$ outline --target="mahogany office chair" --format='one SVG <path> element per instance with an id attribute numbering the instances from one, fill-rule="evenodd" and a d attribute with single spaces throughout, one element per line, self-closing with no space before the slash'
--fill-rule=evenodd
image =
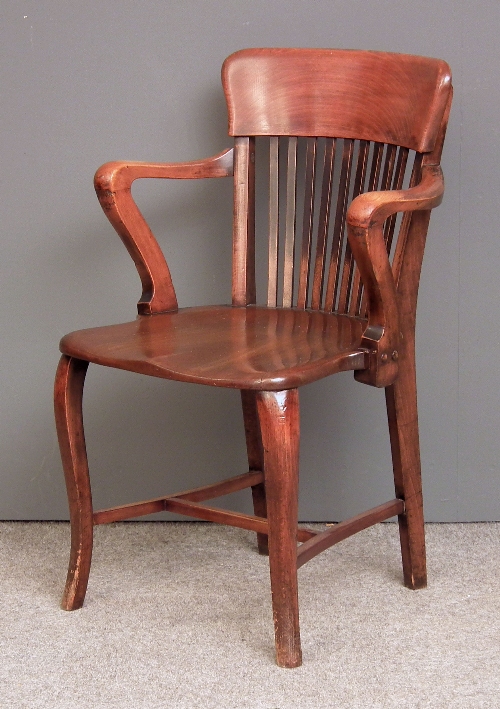
<path id="1" fill-rule="evenodd" d="M 419 453 L 414 351 L 414 331 L 418 284 L 430 210 L 442 201 L 443 179 L 439 164 L 452 95 L 450 69 L 442 60 L 377 52 L 304 49 L 247 49 L 231 55 L 224 63 L 222 77 L 229 113 L 229 134 L 235 137 L 235 147 L 206 160 L 176 164 L 113 162 L 100 167 L 94 180 L 100 203 L 136 264 L 143 288 L 136 321 L 74 332 L 61 339 L 62 356 L 55 381 L 56 420 L 70 506 L 72 546 L 63 607 L 70 611 L 83 605 L 90 568 L 93 526 L 164 510 L 256 531 L 260 553 L 269 553 L 277 664 L 290 668 L 301 664 L 297 586 L 297 569 L 316 554 L 361 529 L 398 514 L 405 585 L 416 590 L 427 584 Z M 214 485 L 93 513 L 82 419 L 82 392 L 88 362 L 164 378 L 241 390 L 250 471 Z M 350 369 L 359 382 L 385 388 L 395 483 L 395 499 L 319 533 L 298 527 L 299 386 Z M 131 183 L 138 178 L 202 178 L 234 176 L 234 204 L 232 305 L 179 309 L 169 270 L 160 248 L 131 197 Z M 257 305 L 255 269 L 255 158 L 270 168 L 261 180 L 268 195 L 267 233 L 269 258 L 266 305 Z M 234 513 L 200 504 L 206 500 L 251 486 L 255 516 Z"/>

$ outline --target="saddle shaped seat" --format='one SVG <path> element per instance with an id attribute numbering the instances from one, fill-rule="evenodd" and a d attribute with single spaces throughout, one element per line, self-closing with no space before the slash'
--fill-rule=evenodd
<path id="1" fill-rule="evenodd" d="M 174 380 L 248 390 L 281 390 L 294 388 L 337 372 L 364 368 L 367 354 L 361 347 L 361 338 L 367 321 L 342 315 L 311 311 L 250 306 L 246 308 L 220 306 L 180 309 L 176 312 L 149 316 L 140 316 L 133 322 L 78 331 L 65 336 L 61 342 L 61 351 L 66 355 L 98 364 Z"/>

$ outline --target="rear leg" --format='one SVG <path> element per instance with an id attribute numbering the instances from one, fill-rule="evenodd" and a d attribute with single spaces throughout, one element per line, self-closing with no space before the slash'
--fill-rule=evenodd
<path id="1" fill-rule="evenodd" d="M 424 588 L 427 583 L 425 540 L 418 421 L 414 350 L 411 343 L 407 343 L 405 361 L 401 363 L 399 376 L 395 383 L 386 388 L 386 397 L 396 495 L 405 501 L 405 513 L 398 517 L 400 534 L 404 579 L 406 587 L 413 589 Z"/>
<path id="2" fill-rule="evenodd" d="M 242 390 L 241 395 L 249 468 L 250 471 L 256 470 L 260 471 L 264 470 L 262 442 L 256 402 L 256 392 L 247 390 Z M 252 494 L 254 510 L 254 514 L 260 517 L 267 518 L 266 492 L 264 483 L 260 483 L 252 487 Z M 259 553 L 265 555 L 269 555 L 268 542 L 268 535 L 261 533 L 257 533 L 257 541 Z"/>

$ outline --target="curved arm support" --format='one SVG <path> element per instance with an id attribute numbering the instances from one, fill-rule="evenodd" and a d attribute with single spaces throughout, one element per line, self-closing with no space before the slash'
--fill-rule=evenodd
<path id="1" fill-rule="evenodd" d="M 142 282 L 143 292 L 138 304 L 138 314 L 148 315 L 177 309 L 177 301 L 169 269 L 164 256 L 155 238 L 131 195 L 131 186 L 136 179 L 151 178 L 193 179 L 230 176 L 233 172 L 233 149 L 229 149 L 218 155 L 204 160 L 181 163 L 111 162 L 100 167 L 95 174 L 94 183 L 99 201 L 106 215 L 125 245 L 135 264 Z"/>
<path id="2" fill-rule="evenodd" d="M 348 239 L 368 296 L 368 325 L 363 335 L 362 344 L 370 354 L 368 369 L 356 372 L 355 377 L 359 381 L 379 387 L 389 386 L 398 376 L 399 336 L 399 317 L 395 284 L 384 238 L 383 225 L 388 217 L 398 212 L 429 210 L 441 203 L 444 190 L 443 176 L 439 166 L 422 166 L 422 179 L 418 185 L 406 190 L 400 190 L 364 193 L 353 200 L 347 215 Z"/>

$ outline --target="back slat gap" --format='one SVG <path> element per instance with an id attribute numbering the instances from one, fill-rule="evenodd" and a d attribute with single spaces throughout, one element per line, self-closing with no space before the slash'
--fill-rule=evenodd
<path id="1" fill-rule="evenodd" d="M 277 307 L 278 275 L 279 222 L 279 138 L 274 136 L 270 138 L 269 153 L 269 260 L 267 305 L 270 307 Z"/>
<path id="2" fill-rule="evenodd" d="M 349 305 L 354 274 L 356 267 L 348 240 L 346 242 L 342 280 L 340 289 L 339 302 L 337 308 L 338 312 L 347 314 Z M 360 141 L 359 145 L 356 168 L 356 173 L 353 186 L 352 201 L 363 192 L 366 175 L 370 145 L 369 141 Z"/>
<path id="3" fill-rule="evenodd" d="M 373 191 L 377 189 L 379 180 L 384 148 L 384 143 L 374 142 L 371 158 L 370 173 L 368 183 L 367 192 Z M 363 293 L 363 287 L 358 268 L 356 270 L 353 281 L 352 291 L 349 312 L 350 315 L 360 315 L 361 304 Z"/>
<path id="4" fill-rule="evenodd" d="M 339 182 L 335 222 L 332 237 L 332 242 L 330 256 L 330 262 L 325 303 L 325 310 L 334 310 L 337 294 L 341 260 L 344 240 L 345 221 L 349 191 L 354 145 L 354 141 L 350 139 L 344 141 L 342 163 Z"/>
<path id="5" fill-rule="evenodd" d="M 308 138 L 306 144 L 306 155 L 304 185 L 303 221 L 302 232 L 302 240 L 300 260 L 299 281 L 297 301 L 297 307 L 303 309 L 306 307 L 309 283 L 312 235 L 313 231 L 314 206 L 315 188 L 315 172 L 317 141 L 315 138 Z"/>
<path id="6" fill-rule="evenodd" d="M 398 280 L 410 225 L 412 216 L 412 212 L 404 212 L 397 240 L 392 266 L 394 277 L 397 285 Z M 422 153 L 416 153 L 409 184 L 409 189 L 415 186 L 420 182 L 421 174 Z"/>
<path id="7" fill-rule="evenodd" d="M 294 255 L 296 214 L 296 181 L 297 159 L 297 137 L 289 137 L 288 142 L 287 169 L 286 198 L 285 237 L 284 260 L 283 301 L 283 307 L 291 307 L 293 295 Z"/>
<path id="8" fill-rule="evenodd" d="M 402 189 L 408 159 L 409 151 L 407 148 L 400 148 L 398 155 L 392 188 L 394 190 L 398 190 Z M 392 244 L 397 218 L 397 214 L 393 214 L 387 219 L 384 229 L 384 237 L 389 255 L 391 254 Z"/>
<path id="9" fill-rule="evenodd" d="M 334 138 L 326 138 L 325 145 L 320 206 L 315 258 L 311 304 L 311 309 L 318 310 L 321 306 L 324 282 L 325 258 L 326 254 L 330 212 L 332 184 L 336 142 Z"/>

